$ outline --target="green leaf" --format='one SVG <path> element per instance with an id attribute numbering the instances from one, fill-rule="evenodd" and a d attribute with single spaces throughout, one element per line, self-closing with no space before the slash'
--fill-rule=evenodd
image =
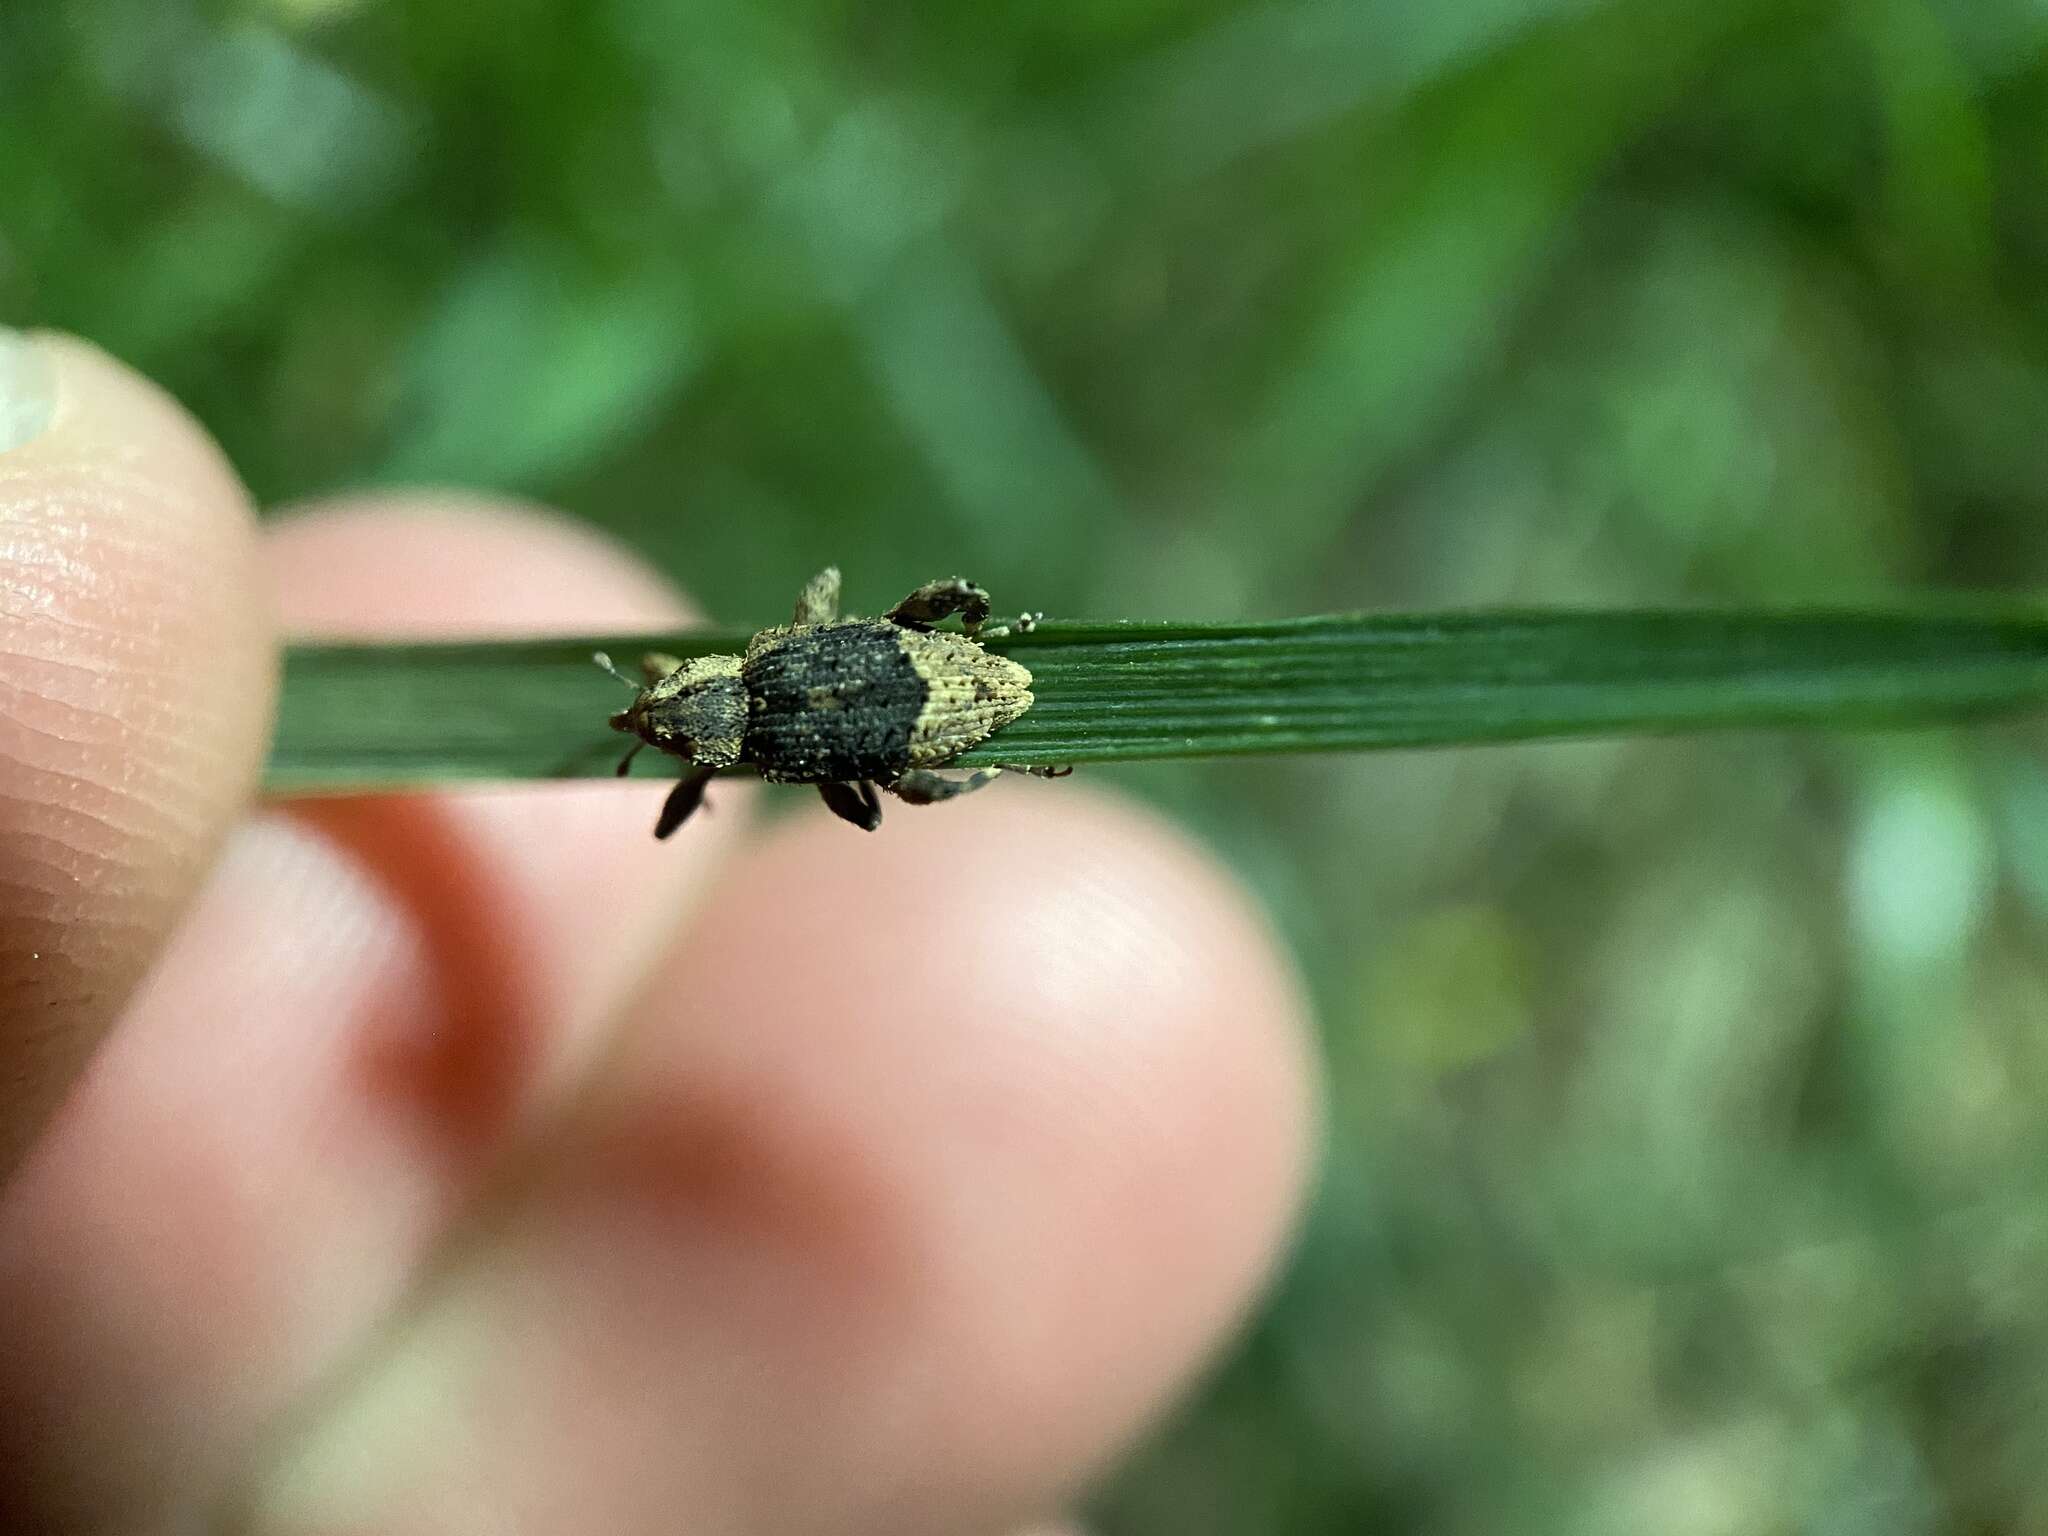
<path id="1" fill-rule="evenodd" d="M 993 643 L 1032 669 L 1037 702 L 1026 715 L 960 761 L 1053 764 L 1125 759 L 1348 750 L 1731 727 L 1904 725 L 2031 710 L 2048 705 L 2048 620 L 2025 609 L 1980 606 L 1931 611 L 1501 612 L 1335 616 L 1246 625 L 1058 624 Z M 597 648 L 628 662 L 648 648 L 688 656 L 743 647 L 747 632 L 699 630 L 684 634 L 448 644 L 312 645 L 291 648 L 268 784 L 276 791 L 363 789 L 459 779 L 565 778 L 609 774 L 624 741 L 606 727 L 626 691 L 591 664 Z M 667 771 L 645 753 L 642 771 Z"/>

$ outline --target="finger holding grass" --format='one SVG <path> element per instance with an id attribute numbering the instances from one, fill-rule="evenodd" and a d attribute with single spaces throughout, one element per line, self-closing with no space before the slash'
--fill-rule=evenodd
<path id="1" fill-rule="evenodd" d="M 143 982 L 103 990 L 105 1043 L 0 1200 L 0 1308 L 11 1369 L 0 1378 L 0 1523 L 40 1529 L 441 1530 L 978 1530 L 1051 1511 L 1185 1381 L 1269 1268 L 1299 1194 L 1309 1117 L 1298 989 L 1263 926 L 1231 881 L 1173 830 L 1098 796 L 993 796 L 869 841 L 813 816 L 753 835 L 744 787 L 726 784 L 680 845 L 647 838 L 645 787 L 581 783 L 315 800 L 258 810 L 244 799 L 262 746 L 274 607 L 294 637 L 440 637 L 675 627 L 689 610 L 662 582 L 594 534 L 537 510 L 434 495 L 331 504 L 283 518 L 258 548 L 218 455 L 146 387 L 87 357 L 193 483 L 180 513 L 206 530 L 196 491 L 217 495 L 227 577 L 194 563 L 148 632 L 149 686 L 213 711 L 212 759 L 193 753 L 181 816 L 120 822 L 137 868 L 181 870 L 149 909 L 173 935 Z M 73 440 L 80 518 L 135 490 L 142 448 L 115 435 Z M 1001 920 L 930 872 L 966 851 L 997 861 L 1014 896 Z M 22 909 L 59 936 L 70 921 L 119 924 L 128 882 Z M 112 788 L 150 785 L 119 735 L 87 742 Z M 230 642 L 245 655 L 230 681 L 186 674 Z M 133 613 L 118 565 L 87 590 Z M 116 647 L 97 686 L 139 691 Z M 73 815 L 61 777 L 38 804 Z"/>

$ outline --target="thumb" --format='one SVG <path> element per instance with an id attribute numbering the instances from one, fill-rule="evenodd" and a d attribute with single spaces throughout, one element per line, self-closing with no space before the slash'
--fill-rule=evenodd
<path id="1" fill-rule="evenodd" d="M 275 658 L 247 499 L 216 448 L 173 401 L 105 356 L 73 340 L 0 331 L 0 1178 L 12 1171 L 165 939 L 227 827 L 257 782 L 275 690 Z"/>

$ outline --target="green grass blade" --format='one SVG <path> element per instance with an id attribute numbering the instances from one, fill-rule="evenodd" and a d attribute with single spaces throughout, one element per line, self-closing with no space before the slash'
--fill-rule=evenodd
<path id="1" fill-rule="evenodd" d="M 1508 612 L 1341 616 L 1227 626 L 1156 624 L 1053 625 L 997 643 L 1034 671 L 1035 708 L 961 763 L 1004 761 L 1045 764 L 1222 754 L 1314 752 L 1750 726 L 1848 727 L 1910 724 L 2032 710 L 2048 704 L 2048 619 L 2018 607 L 1914 611 Z M 602 647 L 626 664 L 650 647 L 687 655 L 741 647 L 745 631 L 456 644 L 292 647 L 268 783 L 276 791 L 361 789 L 449 780 L 577 777 L 609 774 L 624 742 L 604 722 L 628 695 L 589 660 Z M 647 753 L 641 771 L 670 772 Z"/>

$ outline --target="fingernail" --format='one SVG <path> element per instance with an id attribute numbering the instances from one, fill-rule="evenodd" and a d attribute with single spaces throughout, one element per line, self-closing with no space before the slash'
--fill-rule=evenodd
<path id="1" fill-rule="evenodd" d="M 56 368 L 48 353 L 25 335 L 0 326 L 0 453 L 19 447 L 39 436 L 49 425 L 54 415 L 57 395 Z"/>

